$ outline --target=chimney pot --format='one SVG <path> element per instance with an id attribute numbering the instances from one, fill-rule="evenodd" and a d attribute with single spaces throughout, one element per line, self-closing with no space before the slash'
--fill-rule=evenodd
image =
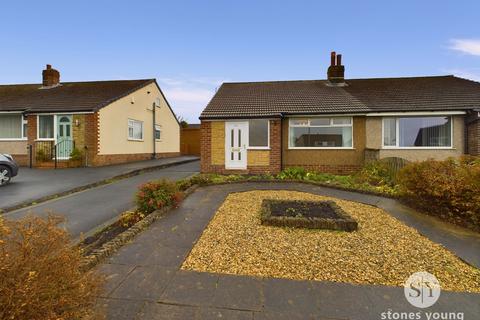
<path id="1" fill-rule="evenodd" d="M 336 64 L 336 55 L 335 51 L 332 51 L 331 54 L 331 66 L 335 66 Z"/>
<path id="2" fill-rule="evenodd" d="M 50 64 L 47 64 L 46 67 L 47 70 L 50 70 L 52 68 Z"/>
<path id="3" fill-rule="evenodd" d="M 340 54 L 338 54 L 337 57 L 336 65 L 339 66 L 343 65 L 342 64 L 341 62 L 342 58 L 342 55 Z"/>

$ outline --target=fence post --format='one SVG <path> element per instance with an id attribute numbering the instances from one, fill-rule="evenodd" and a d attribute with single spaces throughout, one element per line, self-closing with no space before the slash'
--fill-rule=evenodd
<path id="1" fill-rule="evenodd" d="M 57 168 L 57 144 L 55 144 L 54 147 L 54 152 L 55 166 L 54 166 L 56 170 Z"/>

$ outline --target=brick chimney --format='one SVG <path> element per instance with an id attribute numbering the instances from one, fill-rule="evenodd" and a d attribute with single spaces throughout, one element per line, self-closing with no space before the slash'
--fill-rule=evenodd
<path id="1" fill-rule="evenodd" d="M 51 65 L 47 63 L 46 68 L 46 69 L 42 71 L 42 76 L 43 80 L 42 83 L 44 87 L 53 87 L 59 85 L 60 79 L 60 74 L 58 70 L 53 69 Z"/>
<path id="2" fill-rule="evenodd" d="M 338 56 L 335 52 L 331 52 L 331 64 L 328 69 L 327 74 L 328 80 L 331 85 L 343 86 L 346 85 L 344 80 L 345 68 L 341 63 L 342 56 L 339 53 Z"/>

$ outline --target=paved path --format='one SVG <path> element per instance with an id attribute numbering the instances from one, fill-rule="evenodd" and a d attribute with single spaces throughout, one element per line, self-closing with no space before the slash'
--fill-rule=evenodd
<path id="1" fill-rule="evenodd" d="M 173 163 L 197 159 L 199 157 L 185 156 L 180 157 L 141 161 L 116 165 L 100 167 L 77 168 L 63 169 L 32 169 L 24 167 L 20 168 L 18 176 L 13 178 L 10 184 L 0 188 L 0 209 L 12 207 L 22 203 L 33 201 L 46 196 L 59 193 L 107 179 L 135 171 Z"/>
<path id="2" fill-rule="evenodd" d="M 166 168 L 148 172 L 128 178 L 119 180 L 113 183 L 97 187 L 69 195 L 58 199 L 52 200 L 27 208 L 5 213 L 4 216 L 11 219 L 19 218 L 30 212 L 39 215 L 44 216 L 51 212 L 65 216 L 67 220 L 66 227 L 71 233 L 73 238 L 79 237 L 81 233 L 86 234 L 90 234 L 100 226 L 117 217 L 120 213 L 133 207 L 134 205 L 133 201 L 134 195 L 139 185 L 148 181 L 162 178 L 166 178 L 176 180 L 184 178 L 196 173 L 199 171 L 199 161 L 177 165 Z"/>
<path id="3" fill-rule="evenodd" d="M 381 319 L 382 312 L 420 312 L 406 301 L 402 287 L 344 284 L 331 282 L 301 281 L 185 271 L 179 269 L 183 261 L 228 193 L 256 189 L 290 189 L 370 203 L 381 203 L 381 198 L 301 184 L 270 184 L 248 183 L 205 187 L 200 188 L 185 200 L 180 207 L 154 223 L 150 228 L 135 238 L 133 242 L 123 247 L 103 264 L 98 269 L 108 276 L 105 293 L 98 301 L 100 307 L 107 309 L 107 319 L 262 319 Z M 443 291 L 437 303 L 425 311 L 434 312 L 464 312 L 464 319 L 476 319 L 480 313 L 480 295 Z"/>

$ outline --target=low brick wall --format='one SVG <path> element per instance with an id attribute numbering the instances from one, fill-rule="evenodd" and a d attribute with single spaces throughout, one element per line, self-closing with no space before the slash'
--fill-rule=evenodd
<path id="1" fill-rule="evenodd" d="M 116 164 L 131 162 L 146 160 L 152 159 L 152 153 L 144 153 L 140 154 L 122 154 L 100 155 L 96 155 L 93 159 L 89 159 L 88 162 L 89 166 L 102 166 Z M 155 157 L 160 158 L 176 157 L 180 156 L 180 152 L 174 152 L 170 153 L 157 153 Z"/>
<path id="2" fill-rule="evenodd" d="M 334 174 L 343 175 L 351 174 L 359 171 L 362 169 L 362 165 L 286 165 L 288 166 L 284 166 L 284 168 L 301 167 L 309 171 L 318 171 L 318 172 Z"/>

